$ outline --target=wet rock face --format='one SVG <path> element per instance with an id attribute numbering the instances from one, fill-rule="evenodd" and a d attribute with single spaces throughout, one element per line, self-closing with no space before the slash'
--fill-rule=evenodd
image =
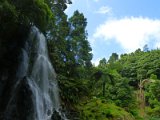
<path id="1" fill-rule="evenodd" d="M 32 93 L 27 82 L 26 83 L 27 79 L 25 76 L 20 82 L 18 86 L 17 85 L 17 89 L 14 92 L 15 95 L 11 96 L 11 98 L 8 103 L 8 105 L 7 105 L 5 110 L 1 113 L 0 120 L 33 120 L 32 116 L 34 116 L 31 114 L 35 114 L 33 112 L 33 107 L 32 109 L 33 103 L 31 98 L 32 94 Z"/>
<path id="2" fill-rule="evenodd" d="M 6 111 L 7 106 L 10 100 L 12 95 L 13 87 L 17 81 L 16 77 L 16 73 L 19 63 L 20 50 L 24 45 L 25 40 L 28 35 L 25 33 L 28 33 L 29 29 L 29 28 L 22 27 L 18 27 L 20 28 L 15 31 L 14 30 L 14 34 L 9 34 L 8 36 L 4 36 L 0 35 L 0 120 L 5 120 L 10 119 L 12 120 L 18 115 L 14 114 L 14 118 L 10 118 L 12 117 L 8 115 L 8 114 L 10 110 Z M 11 106 L 12 106 L 12 109 L 16 109 L 16 105 L 15 102 L 13 102 Z M 7 33 L 9 32 L 7 31 L 6 31 Z M 12 100 L 14 101 L 16 100 Z M 16 120 L 18 120 L 17 118 Z"/>
<path id="3" fill-rule="evenodd" d="M 21 83 L 17 94 L 16 103 L 18 115 L 20 119 L 21 120 L 30 120 L 34 119 L 32 117 L 33 115 L 31 114 L 34 114 L 33 109 L 33 103 L 31 98 L 32 94 L 32 92 L 27 82 L 27 78 L 25 76 Z"/>
<path id="4" fill-rule="evenodd" d="M 53 120 L 62 120 L 61 116 L 60 116 L 59 112 L 55 111 L 54 111 L 51 118 Z"/>
<path id="5" fill-rule="evenodd" d="M 12 98 L 10 97 L 14 95 L 12 95 L 13 87 L 15 84 L 16 82 L 15 77 L 14 73 L 15 75 L 15 69 L 11 67 L 11 70 L 13 70 L 13 72 L 7 71 L 7 74 L 6 75 L 2 75 L 0 82 L 0 89 L 1 87 L 0 92 L 0 120 L 14 120 L 13 118 L 17 117 L 16 116 L 16 115 L 14 112 L 15 116 L 14 114 L 13 117 L 8 115 L 8 113 L 12 111 L 12 109 L 16 109 L 15 99 L 16 95 Z M 13 102 L 11 103 L 10 102 L 11 98 L 12 99 Z M 10 107 L 9 108 L 8 104 L 11 104 Z M 16 120 L 18 120 L 17 118 Z M 7 109 L 9 110 L 6 110 Z"/>

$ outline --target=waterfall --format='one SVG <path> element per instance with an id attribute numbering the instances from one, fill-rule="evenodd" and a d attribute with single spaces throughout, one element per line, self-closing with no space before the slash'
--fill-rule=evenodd
<path id="1" fill-rule="evenodd" d="M 55 77 L 55 73 L 53 68 L 48 58 L 48 54 L 47 50 L 45 37 L 35 28 L 33 28 L 33 33 L 36 33 L 35 50 L 36 56 L 33 61 L 33 67 L 31 71 L 31 73 L 29 77 L 28 82 L 33 94 L 32 98 L 34 103 L 35 118 L 38 120 L 47 120 L 51 119 L 51 114 L 53 109 L 58 110 L 60 107 L 58 93 L 58 88 L 57 83 Z"/>
<path id="2" fill-rule="evenodd" d="M 26 120 L 66 120 L 65 115 L 61 113 L 61 109 L 59 97 L 58 85 L 56 79 L 56 75 L 54 70 L 49 59 L 48 54 L 46 42 L 46 40 L 44 36 L 36 27 L 32 27 L 28 39 L 25 44 L 25 46 L 22 50 L 21 62 L 17 72 L 17 76 L 18 80 L 16 84 L 15 85 L 13 92 L 15 92 L 22 80 L 26 82 L 24 83 L 27 84 L 30 92 L 31 93 L 30 98 L 31 96 L 32 109 L 30 115 L 31 116 L 26 116 Z M 55 118 L 53 117 L 55 113 L 61 118 Z M 9 105 L 13 100 L 14 96 L 12 96 Z"/>

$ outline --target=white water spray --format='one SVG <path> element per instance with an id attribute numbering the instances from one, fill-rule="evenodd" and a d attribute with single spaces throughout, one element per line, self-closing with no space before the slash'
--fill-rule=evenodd
<path id="1" fill-rule="evenodd" d="M 55 110 L 61 117 L 61 119 L 66 119 L 64 115 L 60 112 L 60 104 L 58 86 L 56 79 L 56 75 L 54 70 L 48 57 L 48 54 L 46 42 L 44 35 L 41 33 L 39 31 L 36 27 L 32 27 L 32 29 L 25 47 L 23 50 L 22 56 L 24 56 L 23 61 L 20 66 L 18 75 L 19 74 L 20 74 L 27 77 L 27 82 L 32 92 L 33 111 L 34 111 L 33 115 L 33 119 L 36 120 L 51 120 L 52 115 Z M 21 69 L 25 68 L 24 69 L 24 70 Z"/>

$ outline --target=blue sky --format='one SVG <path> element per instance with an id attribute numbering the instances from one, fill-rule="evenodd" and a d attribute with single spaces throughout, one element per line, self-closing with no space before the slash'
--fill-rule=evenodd
<path id="1" fill-rule="evenodd" d="M 144 44 L 148 44 L 149 49 L 155 49 L 160 47 L 160 9 L 159 4 L 160 6 L 160 0 L 72 0 L 73 2 L 72 4 L 68 6 L 67 10 L 65 11 L 69 17 L 72 15 L 75 10 L 78 10 L 84 14 L 84 15 L 87 19 L 88 25 L 87 24 L 88 39 L 90 43 L 92 48 L 93 58 L 92 62 L 96 64 L 97 65 L 99 60 L 105 57 L 107 60 L 111 54 L 116 52 L 118 54 L 134 52 L 135 50 L 139 48 L 143 49 Z"/>

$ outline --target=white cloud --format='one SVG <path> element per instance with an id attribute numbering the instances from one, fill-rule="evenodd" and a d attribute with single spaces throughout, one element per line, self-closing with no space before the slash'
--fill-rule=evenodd
<path id="1" fill-rule="evenodd" d="M 160 49 L 160 42 L 157 42 L 154 47 Z"/>
<path id="2" fill-rule="evenodd" d="M 107 6 L 102 6 L 102 8 L 101 6 L 97 12 L 96 10 L 96 13 L 103 14 L 110 14 L 112 12 L 112 8 Z"/>
<path id="3" fill-rule="evenodd" d="M 155 45 L 159 45 L 156 47 L 159 47 L 160 45 L 160 20 L 151 19 L 147 18 L 139 17 L 125 17 L 127 18 L 107 20 L 104 24 L 100 25 L 96 30 L 95 34 L 93 35 L 94 39 L 98 40 L 98 38 L 102 38 L 106 41 L 116 40 L 116 42 L 120 44 L 126 51 L 126 52 L 130 52 L 135 50 L 138 48 L 142 48 L 145 44 L 149 43 L 151 39 L 150 38 L 154 39 L 154 41 L 156 41 Z"/>
<path id="4" fill-rule="evenodd" d="M 101 58 L 97 58 L 99 59 L 93 60 L 91 61 L 94 66 L 98 66 L 99 64 L 99 60 L 100 62 Z"/>

